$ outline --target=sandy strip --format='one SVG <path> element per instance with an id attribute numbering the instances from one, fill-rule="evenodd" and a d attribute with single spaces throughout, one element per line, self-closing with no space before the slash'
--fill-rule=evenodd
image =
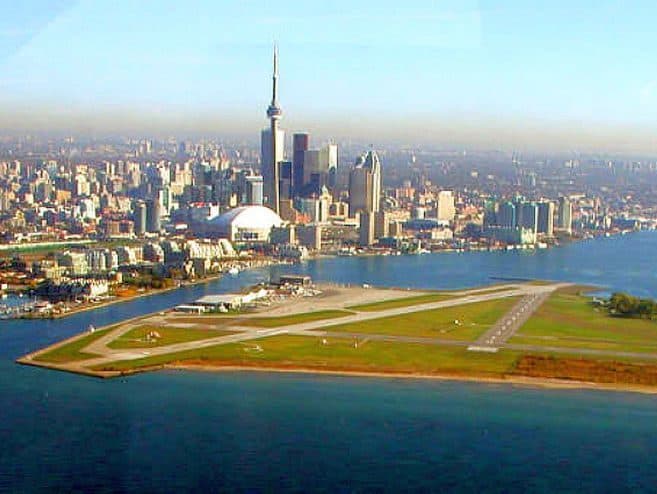
<path id="1" fill-rule="evenodd" d="M 657 387 L 617 383 L 599 383 L 559 379 L 537 378 L 513 375 L 504 375 L 499 377 L 453 374 L 434 374 L 364 371 L 352 371 L 336 369 L 320 369 L 296 367 L 234 366 L 236 365 L 219 366 L 185 363 L 161 365 L 160 369 L 166 369 L 209 372 L 253 372 L 307 374 L 378 378 L 409 379 L 426 379 L 446 381 L 455 381 L 491 384 L 502 384 L 533 388 L 568 389 L 588 389 L 605 391 L 630 392 L 649 394 L 657 394 Z"/>

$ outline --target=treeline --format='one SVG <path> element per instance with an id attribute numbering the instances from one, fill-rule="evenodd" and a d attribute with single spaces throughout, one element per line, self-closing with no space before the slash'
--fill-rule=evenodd
<path id="1" fill-rule="evenodd" d="M 171 278 L 167 278 L 154 275 L 144 274 L 146 275 L 140 275 L 136 277 L 129 277 L 124 280 L 124 284 L 134 286 L 140 288 L 148 288 L 157 289 L 170 288 L 175 286 L 175 281 Z"/>
<path id="2" fill-rule="evenodd" d="M 607 304 L 610 314 L 623 317 L 635 317 L 649 319 L 653 319 L 657 314 L 657 301 L 651 299 L 635 297 L 626 293 L 616 292 L 609 299 Z"/>

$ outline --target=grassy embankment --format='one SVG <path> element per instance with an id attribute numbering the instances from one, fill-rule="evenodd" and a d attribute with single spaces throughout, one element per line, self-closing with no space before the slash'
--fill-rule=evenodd
<path id="1" fill-rule="evenodd" d="M 595 359 L 575 358 L 566 356 L 536 355 L 525 355 L 520 358 L 514 366 L 512 373 L 518 375 L 539 378 L 570 380 L 599 383 L 624 384 L 647 386 L 657 386 L 657 364 L 608 359 Z"/>
<path id="2" fill-rule="evenodd" d="M 519 330 L 508 343 L 552 347 L 572 348 L 574 354 L 578 348 L 624 352 L 647 353 L 657 353 L 657 322 L 644 319 L 624 318 L 610 316 L 605 308 L 595 307 L 590 298 L 581 295 L 582 287 L 570 287 L 556 291 Z"/>
<path id="3" fill-rule="evenodd" d="M 101 330 L 92 333 L 88 333 L 60 346 L 39 355 L 34 358 L 35 361 L 54 363 L 63 363 L 76 361 L 80 361 L 96 357 L 99 355 L 84 352 L 81 350 L 116 327 Z"/>
<path id="4" fill-rule="evenodd" d="M 94 370 L 116 371 L 137 369 L 175 363 L 209 366 L 237 366 L 283 368 L 298 368 L 324 370 L 339 370 L 356 372 L 439 373 L 469 374 L 476 375 L 501 375 L 511 369 L 518 356 L 518 352 L 504 351 L 494 354 L 482 354 L 474 355 L 465 349 L 444 346 L 371 341 L 362 342 L 356 347 L 351 339 L 328 338 L 325 345 L 320 338 L 299 336 L 276 336 L 246 343 L 235 343 L 129 361 L 122 361 L 98 366 Z"/>
<path id="5" fill-rule="evenodd" d="M 109 343 L 107 346 L 112 349 L 144 348 L 164 346 L 192 341 L 196 341 L 233 334 L 236 332 L 223 330 L 170 327 L 165 327 L 145 325 L 135 328 L 125 333 Z M 149 341 L 145 337 L 152 331 L 157 332 L 160 337 Z"/>

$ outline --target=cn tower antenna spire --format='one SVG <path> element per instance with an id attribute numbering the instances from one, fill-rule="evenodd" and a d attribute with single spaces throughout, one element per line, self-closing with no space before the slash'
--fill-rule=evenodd
<path id="1" fill-rule="evenodd" d="M 284 144 L 282 141 L 283 136 L 280 136 L 279 121 L 282 117 L 282 110 L 278 102 L 278 49 L 276 44 L 274 44 L 273 55 L 272 96 L 272 100 L 267 110 L 267 116 L 270 120 L 270 143 L 268 162 L 262 165 L 265 167 L 267 179 L 265 186 L 268 197 L 268 202 L 272 209 L 278 214 L 280 210 L 280 204 L 279 163 L 283 158 L 283 148 Z"/>
<path id="2" fill-rule="evenodd" d="M 278 50 L 276 42 L 273 49 L 273 86 L 272 101 L 272 105 L 276 106 L 278 99 L 277 88 L 278 90 Z"/>

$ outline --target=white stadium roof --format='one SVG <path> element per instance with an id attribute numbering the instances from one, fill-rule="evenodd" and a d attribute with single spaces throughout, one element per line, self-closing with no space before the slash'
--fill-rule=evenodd
<path id="1" fill-rule="evenodd" d="M 228 234 L 231 229 L 239 229 L 268 230 L 275 226 L 282 226 L 283 220 L 271 209 L 263 206 L 255 205 L 236 207 L 235 208 L 209 221 L 208 223 L 211 229 L 220 233 Z"/>

